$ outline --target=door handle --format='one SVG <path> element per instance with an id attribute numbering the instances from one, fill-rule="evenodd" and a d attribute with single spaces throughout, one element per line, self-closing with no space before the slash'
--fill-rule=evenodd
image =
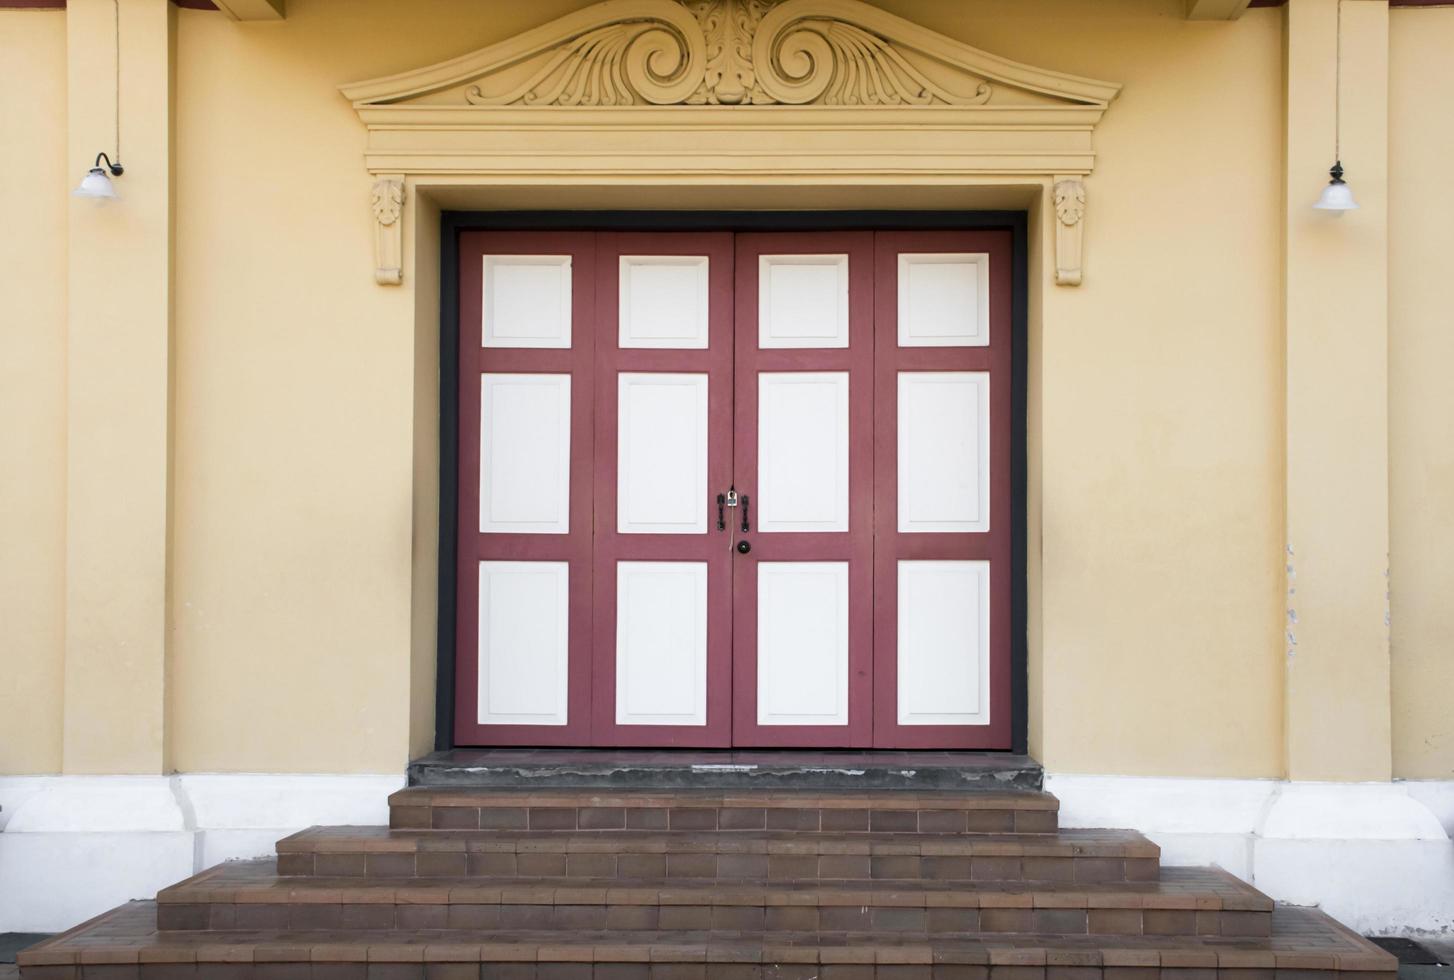
<path id="1" fill-rule="evenodd" d="M 740 504 L 742 513 L 741 530 L 744 534 L 750 531 L 749 513 L 750 501 L 749 495 L 743 494 L 740 497 Z"/>

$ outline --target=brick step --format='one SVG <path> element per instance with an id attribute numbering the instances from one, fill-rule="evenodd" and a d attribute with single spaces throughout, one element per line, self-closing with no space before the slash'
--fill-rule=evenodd
<path id="1" fill-rule="evenodd" d="M 159 927 L 166 930 L 299 929 L 382 930 L 402 929 L 677 930 L 916 933 L 920 935 L 1031 933 L 1055 934 L 1268 936 L 1273 902 L 1249 886 L 1219 869 L 1167 868 L 1160 882 L 1070 885 L 946 881 L 786 884 L 752 881 L 639 881 L 553 886 L 530 881 L 422 878 L 403 884 L 353 878 L 277 877 L 271 860 L 225 864 L 162 891 L 158 896 Z"/>
<path id="2" fill-rule="evenodd" d="M 1170 978 L 1248 980 L 1285 976 L 1305 980 L 1394 980 L 1397 960 L 1314 909 L 1279 908 L 1272 914 L 1273 934 L 1270 938 L 1050 936 L 1011 934 L 982 937 L 948 935 L 931 938 L 898 933 L 563 931 L 378 930 L 352 937 L 333 931 L 280 930 L 157 932 L 155 903 L 135 901 L 19 954 L 23 980 L 84 980 L 88 978 L 272 980 L 666 980 L 1166 980 Z"/>
<path id="3" fill-rule="evenodd" d="M 1058 800 L 1043 792 L 941 792 L 919 793 L 899 791 L 836 793 L 700 791 L 602 792 L 598 790 L 552 790 L 523 792 L 510 790 L 411 788 L 390 795 L 390 826 L 396 829 L 577 831 L 800 831 L 926 833 L 1053 833 L 1057 830 Z"/>
<path id="4" fill-rule="evenodd" d="M 277 842 L 279 874 L 379 878 L 488 876 L 597 879 L 690 878 L 797 880 L 832 879 L 936 879 L 1064 882 L 1155 881 L 1158 872 L 1159 848 L 1138 832 L 1115 830 L 1067 830 L 1053 834 L 987 835 L 723 831 L 684 833 L 625 831 L 594 832 L 402 831 L 371 827 L 313 827 Z"/>

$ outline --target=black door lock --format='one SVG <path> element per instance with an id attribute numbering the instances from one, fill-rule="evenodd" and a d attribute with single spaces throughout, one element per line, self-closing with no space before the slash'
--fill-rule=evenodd
<path id="1" fill-rule="evenodd" d="M 744 540 L 737 542 L 736 549 L 740 554 L 748 554 L 751 550 L 750 542 Z"/>

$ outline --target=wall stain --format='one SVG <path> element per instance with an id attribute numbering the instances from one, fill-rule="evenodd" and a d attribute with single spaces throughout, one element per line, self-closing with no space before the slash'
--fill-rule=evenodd
<path id="1" fill-rule="evenodd" d="M 1297 637 L 1295 628 L 1299 621 L 1297 612 L 1293 604 L 1293 598 L 1296 594 L 1296 588 L 1294 584 L 1296 574 L 1293 559 L 1295 550 L 1289 543 L 1286 547 L 1287 559 L 1285 569 L 1288 584 L 1287 588 L 1288 604 L 1287 609 L 1288 627 L 1285 634 L 1287 643 L 1286 658 L 1291 662 L 1296 656 Z"/>

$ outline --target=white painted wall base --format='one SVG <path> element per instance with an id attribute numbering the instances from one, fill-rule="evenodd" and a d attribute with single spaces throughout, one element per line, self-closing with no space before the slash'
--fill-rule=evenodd
<path id="1" fill-rule="evenodd" d="M 1160 845 L 1166 865 L 1217 865 L 1280 900 L 1319 906 L 1361 933 L 1454 934 L 1454 781 L 1339 784 L 1049 774 L 1045 787 L 1062 801 L 1061 820 L 1065 827 L 1127 827 L 1140 829 Z M 0 777 L 0 931 L 59 931 L 127 900 L 151 897 L 161 888 L 224 860 L 269 856 L 279 837 L 314 824 L 386 824 L 386 796 L 405 784 L 402 775 L 195 775 L 165 777 Z"/>
<path id="2" fill-rule="evenodd" d="M 403 775 L 195 775 L 165 777 L 131 776 L 0 777 L 0 931 L 61 931 L 126 901 L 152 897 L 160 889 L 222 861 L 271 855 L 276 839 L 315 824 L 387 824 L 387 796 L 404 785 Z"/>
<path id="3" fill-rule="evenodd" d="M 1279 900 L 1320 907 L 1361 934 L 1448 935 L 1454 931 L 1454 781 L 1339 784 L 1254 780 L 1189 779 L 1046 774 L 1046 789 L 1061 800 L 1061 825 L 1067 827 L 1125 827 L 1140 830 L 1162 847 L 1163 865 L 1217 865 Z"/>

